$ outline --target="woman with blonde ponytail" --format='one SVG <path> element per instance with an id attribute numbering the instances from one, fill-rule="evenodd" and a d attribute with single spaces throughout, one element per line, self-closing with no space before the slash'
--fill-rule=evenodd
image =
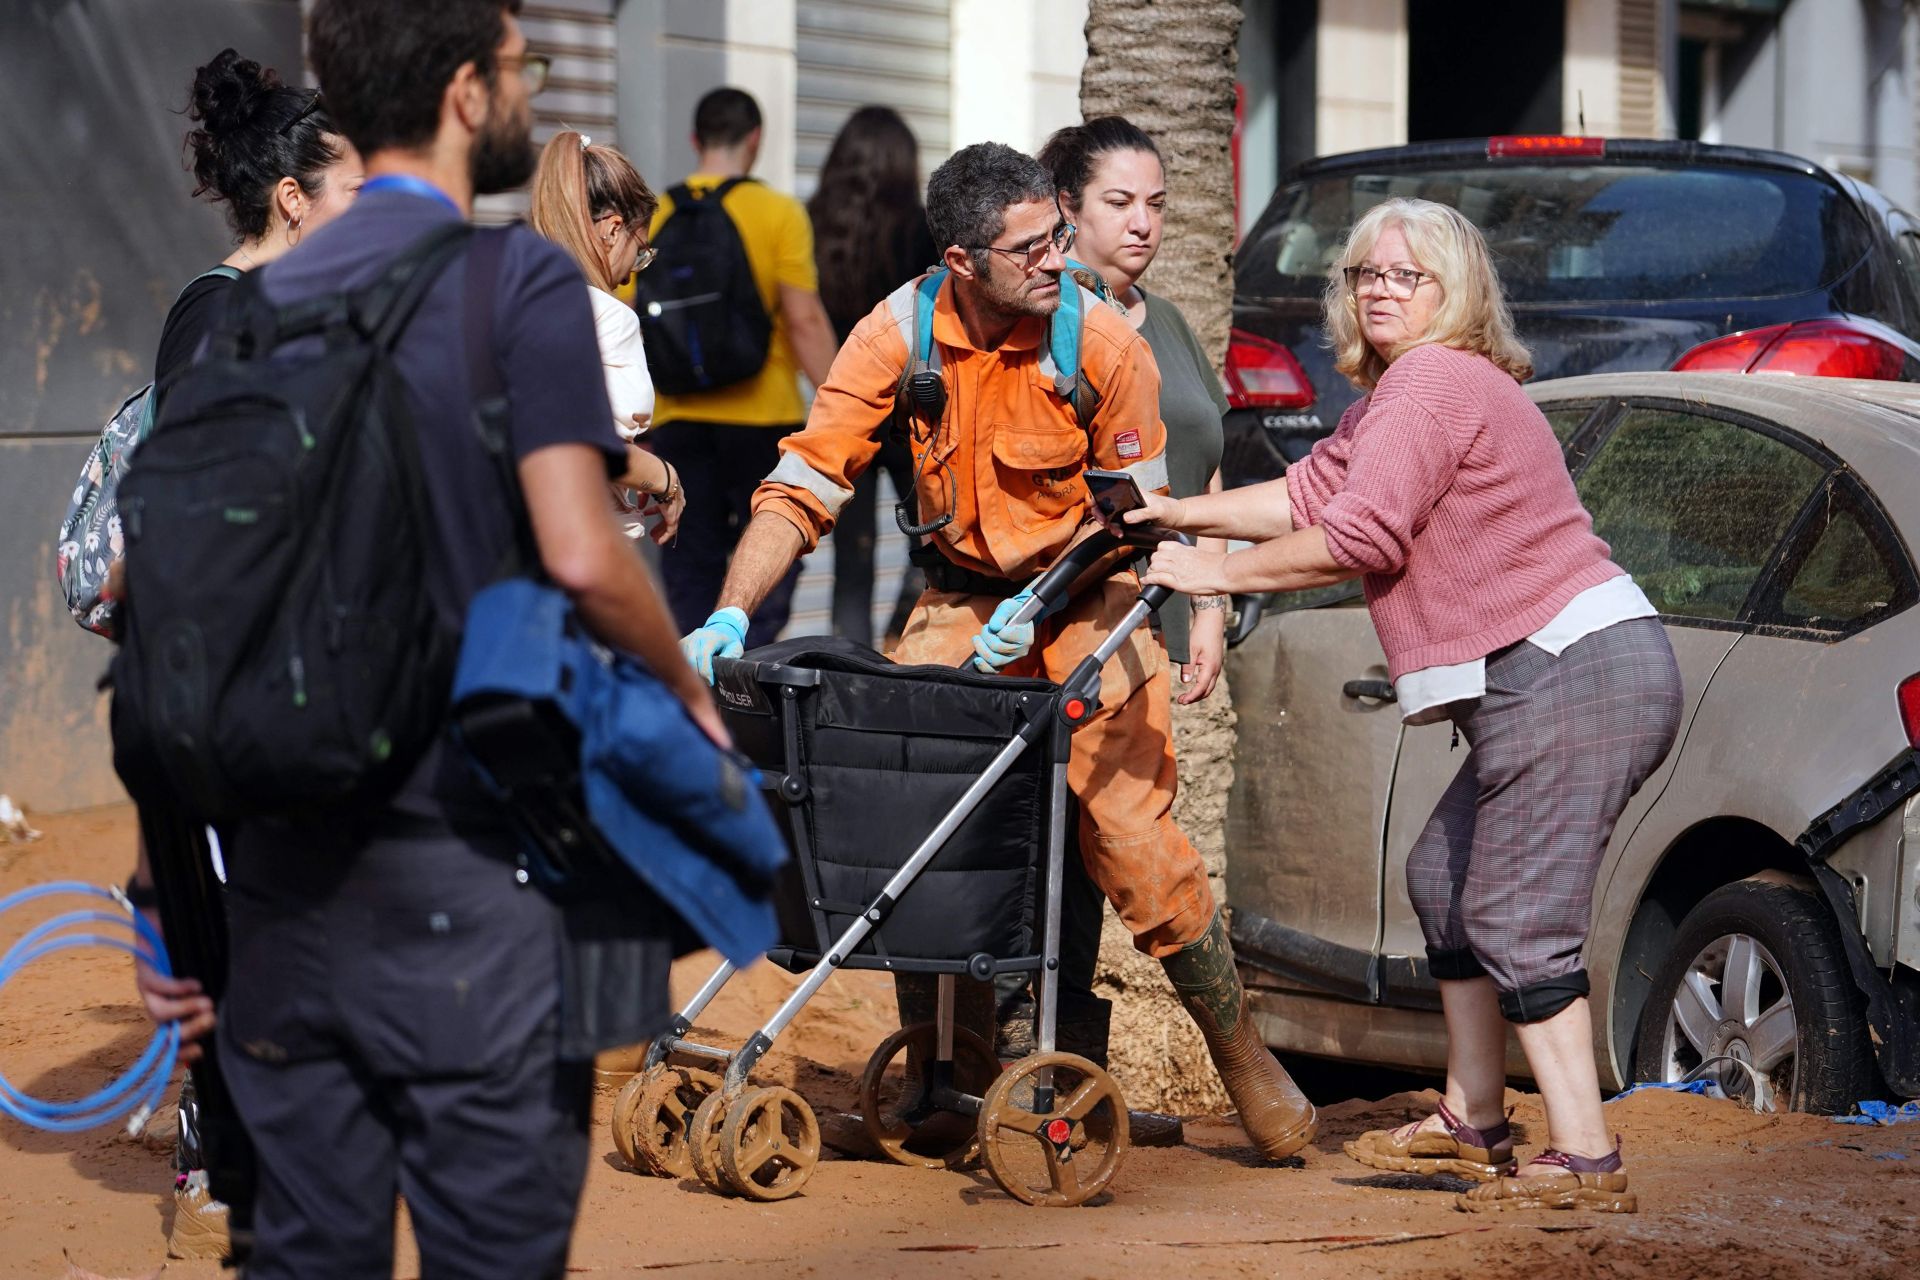
<path id="1" fill-rule="evenodd" d="M 646 241 L 657 198 L 623 154 L 573 130 L 562 130 L 545 145 L 532 185 L 531 223 L 539 233 L 565 249 L 575 259 L 588 285 L 615 428 L 628 443 L 628 472 L 616 482 L 616 499 L 631 516 L 659 515 L 650 535 L 661 545 L 673 539 L 685 506 L 684 493 L 672 466 L 637 444 L 650 425 L 655 401 L 636 314 L 614 294 L 637 270 L 644 270 L 655 254 Z M 631 490 L 650 499 L 648 511 L 632 498 Z M 645 526 L 637 519 L 627 526 L 637 538 Z"/>

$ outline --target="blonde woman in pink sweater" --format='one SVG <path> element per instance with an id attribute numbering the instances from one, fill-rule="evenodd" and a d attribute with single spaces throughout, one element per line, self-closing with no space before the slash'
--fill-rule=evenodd
<path id="1" fill-rule="evenodd" d="M 1323 306 L 1339 369 L 1366 393 L 1306 458 L 1268 485 L 1182 499 L 1155 497 L 1128 519 L 1257 544 L 1225 555 L 1170 543 L 1159 547 L 1143 580 L 1199 595 L 1306 589 L 1361 577 L 1402 713 L 1410 724 L 1450 720 L 1471 749 L 1408 857 L 1408 883 L 1442 999 L 1449 1039 L 1447 1087 L 1434 1116 L 1396 1130 L 1367 1133 L 1344 1149 L 1375 1169 L 1467 1176 L 1483 1184 L 1456 1198 L 1465 1211 L 1541 1207 L 1634 1211 L 1619 1151 L 1602 1118 L 1583 958 L 1596 873 L 1619 813 L 1673 745 L 1682 699 L 1678 668 L 1655 610 L 1592 531 L 1549 425 L 1519 386 L 1531 374 L 1479 230 L 1454 209 L 1428 201 L 1392 198 L 1360 219 L 1330 274 Z M 1503 1108 L 1507 1026 L 1514 1027 L 1547 1106 L 1548 1146 L 1519 1166 Z"/>

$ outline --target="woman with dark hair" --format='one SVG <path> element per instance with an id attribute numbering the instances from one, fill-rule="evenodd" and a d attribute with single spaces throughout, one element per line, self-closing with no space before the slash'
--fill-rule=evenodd
<path id="1" fill-rule="evenodd" d="M 933 265 L 938 257 L 922 206 L 917 139 L 899 114 L 886 106 L 864 106 L 851 115 L 834 140 L 807 208 L 813 225 L 820 294 L 839 341 L 843 343 L 854 326 L 897 286 Z M 855 495 L 838 517 L 834 532 L 833 633 L 871 645 L 878 468 L 870 468 L 855 482 Z M 912 464 L 904 443 L 889 439 L 882 445 L 876 462 L 890 477 L 897 495 L 912 493 Z M 906 567 L 887 630 L 889 638 L 899 634 L 923 586 L 918 569 Z"/>
<path id="2" fill-rule="evenodd" d="M 1055 131 L 1037 157 L 1053 176 L 1063 213 L 1077 226 L 1073 255 L 1100 274 L 1122 311 L 1150 346 L 1161 375 L 1160 413 L 1166 428 L 1169 489 L 1175 498 L 1219 490 L 1224 439 L 1222 419 L 1229 407 L 1213 364 L 1176 306 L 1142 289 L 1138 282 L 1154 260 L 1161 243 L 1167 194 L 1162 161 L 1153 138 L 1121 116 L 1103 116 Z M 1219 679 L 1224 653 L 1226 596 L 1174 596 L 1158 611 L 1170 660 L 1179 666 L 1181 705 L 1207 699 Z M 1224 553 L 1225 542 L 1206 538 L 1201 545 Z"/>
<path id="3" fill-rule="evenodd" d="M 219 315 L 221 299 L 238 275 L 276 259 L 349 206 L 362 181 L 360 157 L 334 127 L 316 90 L 283 84 L 276 72 L 227 49 L 196 71 L 186 114 L 198 125 L 184 139 L 197 185 L 192 194 L 222 204 L 237 247 L 220 264 L 230 271 L 206 273 L 185 287 L 166 317 L 155 365 L 156 398 L 172 374 L 189 363 Z"/>
<path id="4" fill-rule="evenodd" d="M 220 317 L 226 293 L 241 274 L 278 258 L 351 204 L 362 180 L 358 153 L 334 128 L 316 90 L 282 84 L 276 72 L 227 49 L 196 71 L 186 112 L 195 125 L 183 143 L 197 184 L 192 194 L 223 205 L 236 247 L 218 266 L 192 280 L 177 298 L 164 321 L 154 369 L 154 414 L 172 377 L 191 362 Z M 220 1258 L 227 1254 L 226 1207 L 209 1196 L 200 1162 L 195 1104 L 190 1089 L 183 1088 L 177 1157 L 176 1212 L 168 1251 L 182 1258 Z M 128 896 L 158 925 L 149 848 L 157 849 L 164 864 L 206 863 L 214 857 L 208 830 L 180 814 L 142 814 L 143 836 Z M 183 1062 L 199 1056 L 199 1040 L 214 1023 L 213 1003 L 196 978 L 165 978 L 142 966 L 135 979 L 147 1012 L 157 1023 L 180 1021 Z"/>
<path id="5" fill-rule="evenodd" d="M 546 143 L 533 180 L 530 219 L 536 231 L 568 251 L 586 279 L 615 429 L 628 444 L 628 471 L 616 483 L 616 500 L 623 511 L 642 518 L 628 523 L 628 535 L 638 537 L 647 516 L 655 516 L 649 535 L 663 546 L 675 537 L 686 499 L 673 466 L 637 444 L 651 425 L 655 397 L 636 313 L 614 292 L 653 261 L 654 251 L 646 242 L 658 199 L 625 155 L 572 130 L 562 130 Z M 647 508 L 640 507 L 629 495 L 634 491 L 652 500 Z"/>

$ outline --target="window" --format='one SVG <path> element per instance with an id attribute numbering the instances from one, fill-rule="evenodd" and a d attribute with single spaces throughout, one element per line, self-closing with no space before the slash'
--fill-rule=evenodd
<path id="1" fill-rule="evenodd" d="M 1544 407 L 1542 412 L 1560 443 L 1564 448 L 1574 433 L 1592 415 L 1593 405 L 1585 405 Z"/>
<path id="2" fill-rule="evenodd" d="M 1342 168 L 1282 187 L 1236 256 L 1237 294 L 1243 297 L 1317 298 L 1350 226 L 1370 208 L 1391 196 L 1416 196 L 1453 205 L 1483 230 L 1509 301 L 1516 304 L 1772 297 L 1808 292 L 1841 279 L 1873 249 L 1872 231 L 1844 192 L 1827 180 L 1793 172 L 1707 164 L 1438 163 L 1433 167 Z"/>
<path id="3" fill-rule="evenodd" d="M 1825 528 L 1818 533 L 1805 559 L 1794 569 L 1782 595 L 1776 620 L 1784 625 L 1847 633 L 1911 603 L 1909 580 L 1875 522 L 1864 516 L 1852 491 L 1835 478 L 1831 479 Z"/>
<path id="4" fill-rule="evenodd" d="M 1779 439 L 1732 422 L 1669 409 L 1637 406 L 1626 411 L 1577 480 L 1580 497 L 1593 516 L 1595 533 L 1609 543 L 1614 560 L 1631 573 L 1662 615 L 1732 622 L 1739 617 L 1750 592 L 1826 470 L 1822 462 Z"/>

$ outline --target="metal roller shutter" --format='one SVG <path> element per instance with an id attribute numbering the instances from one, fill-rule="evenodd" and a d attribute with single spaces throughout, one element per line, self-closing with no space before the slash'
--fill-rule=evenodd
<path id="1" fill-rule="evenodd" d="M 589 134 L 596 143 L 616 144 L 616 46 L 614 20 L 615 0 L 543 0 L 525 5 L 518 19 L 532 50 L 553 55 L 552 76 L 546 89 L 533 99 L 534 137 L 541 146 L 564 126 Z M 481 223 L 500 223 L 525 215 L 528 193 L 521 191 L 476 199 L 475 220 Z"/>
<path id="2" fill-rule="evenodd" d="M 797 103 L 796 130 L 796 189 L 802 200 L 811 194 L 833 137 L 854 109 L 867 104 L 888 105 L 901 113 L 920 141 L 923 174 L 945 158 L 950 148 L 950 0 L 800 0 L 796 5 Z"/>

